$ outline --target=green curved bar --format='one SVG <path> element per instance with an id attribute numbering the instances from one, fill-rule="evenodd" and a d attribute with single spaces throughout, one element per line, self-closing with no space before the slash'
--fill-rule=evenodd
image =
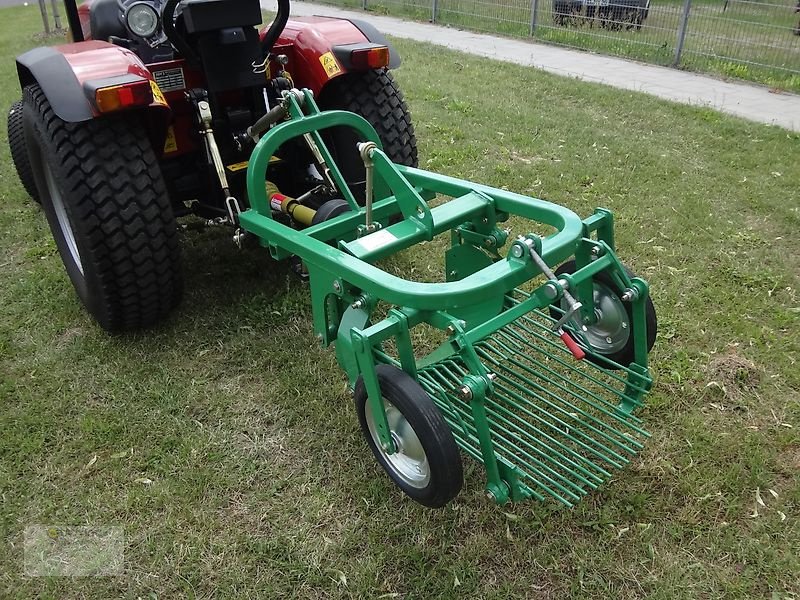
<path id="1" fill-rule="evenodd" d="M 264 182 L 269 159 L 284 142 L 305 134 L 335 126 L 350 126 L 365 138 L 381 146 L 377 133 L 363 117 L 347 111 L 327 111 L 287 121 L 271 129 L 257 144 L 250 159 L 247 175 L 248 193 L 252 209 L 241 214 L 240 220 L 244 228 L 258 236 L 268 244 L 282 248 L 298 256 L 311 266 L 317 267 L 390 303 L 420 310 L 449 310 L 478 304 L 492 296 L 501 295 L 537 275 L 539 271 L 529 260 L 501 260 L 459 281 L 439 283 L 423 283 L 406 280 L 388 273 L 369 263 L 272 219 Z M 397 176 L 406 178 L 411 184 L 437 193 L 457 197 L 477 191 L 489 196 L 495 204 L 495 209 L 552 226 L 558 230 L 542 241 L 542 257 L 551 265 L 573 255 L 583 231 L 581 219 L 571 210 L 549 202 L 409 167 L 388 164 Z"/>
<path id="2" fill-rule="evenodd" d="M 274 127 L 260 139 L 252 153 L 247 170 L 247 181 L 248 197 L 251 207 L 260 214 L 271 219 L 271 213 L 264 183 L 266 170 L 270 159 L 282 144 L 291 139 L 316 131 L 336 126 L 345 126 L 353 128 L 365 139 L 373 142 L 382 150 L 382 144 L 374 128 L 362 116 L 346 111 L 334 110 L 284 122 Z"/>

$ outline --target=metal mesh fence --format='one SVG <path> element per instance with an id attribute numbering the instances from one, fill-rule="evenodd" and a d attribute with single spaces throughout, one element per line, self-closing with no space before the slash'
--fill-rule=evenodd
<path id="1" fill-rule="evenodd" d="M 522 37 L 532 37 L 538 40 L 665 65 L 688 68 L 757 81 L 800 93 L 800 0 L 709 0 L 701 1 L 681 0 L 491 0 L 322 0 L 339 6 L 365 8 L 376 13 L 415 18 L 450 26 Z"/>

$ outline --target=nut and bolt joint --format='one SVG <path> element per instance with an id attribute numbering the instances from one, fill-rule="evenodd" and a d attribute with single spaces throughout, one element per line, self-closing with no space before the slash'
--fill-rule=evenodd
<path id="1" fill-rule="evenodd" d="M 634 288 L 627 288 L 623 293 L 621 297 L 622 301 L 629 302 L 638 299 L 638 291 Z"/>
<path id="2" fill-rule="evenodd" d="M 337 280 L 336 279 L 333 283 L 333 287 L 334 291 L 339 292 L 341 291 L 341 285 L 339 281 Z"/>
<path id="3" fill-rule="evenodd" d="M 471 388 L 466 385 L 462 385 L 458 391 L 458 395 L 461 400 L 468 401 L 473 398 L 473 393 Z"/>

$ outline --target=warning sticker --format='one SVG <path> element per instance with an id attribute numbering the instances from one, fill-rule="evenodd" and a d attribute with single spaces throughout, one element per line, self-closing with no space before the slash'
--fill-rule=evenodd
<path id="1" fill-rule="evenodd" d="M 231 164 L 226 166 L 227 169 L 232 172 L 236 172 L 247 168 L 249 164 L 249 161 L 242 161 L 242 162 Z M 272 155 L 269 160 L 269 163 L 277 162 L 281 160 L 278 156 Z"/>
<path id="2" fill-rule="evenodd" d="M 166 105 L 168 104 L 160 88 L 156 82 L 152 80 L 150 80 L 151 89 L 153 94 L 154 102 L 159 104 Z"/>
<path id="3" fill-rule="evenodd" d="M 387 230 L 380 230 L 376 232 L 359 239 L 358 242 L 366 251 L 370 252 L 385 246 L 397 240 L 397 237 Z"/>
<path id="4" fill-rule="evenodd" d="M 172 126 L 169 126 L 167 130 L 165 142 L 163 151 L 165 154 L 170 153 L 177 151 L 178 147 L 174 129 Z"/>
<path id="5" fill-rule="evenodd" d="M 234 163 L 236 164 L 227 165 L 227 169 L 232 172 L 235 172 L 244 169 L 246 169 L 248 165 L 248 161 L 242 161 L 244 162 Z"/>
<path id="6" fill-rule="evenodd" d="M 340 73 L 341 72 L 341 68 L 338 63 L 332 52 L 327 52 L 319 57 L 320 62 L 328 76 L 330 78 Z"/>

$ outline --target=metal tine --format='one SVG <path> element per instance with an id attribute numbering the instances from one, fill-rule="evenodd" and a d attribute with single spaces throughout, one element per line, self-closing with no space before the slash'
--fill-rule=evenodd
<path id="1" fill-rule="evenodd" d="M 632 423 L 630 419 L 626 416 L 621 414 L 616 410 L 615 406 L 593 392 L 565 378 L 545 365 L 529 357 L 528 358 L 536 365 L 578 388 L 582 392 L 594 398 L 611 409 L 611 412 L 602 406 L 597 405 L 585 397 L 581 395 L 562 384 L 543 375 L 517 360 L 507 357 L 499 350 L 486 341 L 479 350 L 480 355 L 487 351 L 483 349 L 486 348 L 498 355 L 505 361 L 509 361 L 523 369 L 529 373 L 548 382 L 613 419 L 621 423 L 643 435 L 648 436 L 649 434 Z"/>
<path id="2" fill-rule="evenodd" d="M 550 373 L 565 383 L 561 384 L 554 381 L 553 384 L 558 386 L 567 393 L 597 409 L 612 418 L 619 421 L 642 435 L 649 436 L 648 432 L 638 427 L 635 423 L 640 423 L 641 420 L 629 414 L 623 414 L 618 411 L 616 405 L 610 402 L 601 396 L 559 373 L 528 354 L 527 359 L 536 366 Z M 493 339 L 491 343 L 487 340 L 481 343 L 481 351 L 485 352 L 485 348 L 499 355 L 505 360 L 510 360 L 502 351 L 511 351 L 499 340 Z M 588 396 L 599 402 L 601 406 L 596 405 L 586 397 L 582 396 L 564 385 L 569 384 Z M 534 375 L 549 382 L 548 378 L 526 365 L 522 365 L 522 368 Z M 496 348 L 491 345 L 496 343 L 500 348 Z M 617 391 L 613 391 L 614 395 L 619 395 Z"/>
<path id="3" fill-rule="evenodd" d="M 474 424 L 472 422 L 472 415 L 467 411 L 463 411 L 450 399 L 442 387 L 433 382 L 427 382 L 420 376 L 420 381 L 428 393 L 432 393 L 436 397 L 444 397 L 444 402 L 448 405 L 449 411 L 453 413 L 455 424 L 460 425 L 460 429 L 468 436 L 478 442 Z M 465 412 L 468 417 L 470 422 L 467 421 L 461 413 Z M 439 408 L 443 408 L 440 403 Z"/>
<path id="4" fill-rule="evenodd" d="M 584 369 L 579 369 L 568 361 L 575 362 L 571 355 L 567 361 L 556 356 L 545 353 L 542 349 L 532 344 L 527 340 L 518 332 L 509 328 L 504 328 L 496 332 L 506 339 L 510 337 L 527 344 L 527 348 L 536 351 L 567 369 L 579 375 L 597 385 L 607 390 L 622 399 L 626 399 L 637 405 L 642 403 L 628 396 L 604 382 L 592 376 Z M 602 401 L 618 412 L 617 406 L 605 400 Z M 628 414 L 624 416 L 637 422 L 642 422 L 636 417 Z M 558 347 L 558 350 L 566 352 L 562 346 L 553 343 L 548 341 L 548 342 Z M 534 332 L 530 332 L 523 328 L 523 330 L 537 337 L 542 337 Z M 636 389 L 645 392 L 645 390 L 632 385 Z M 604 375 L 608 375 L 607 371 L 602 370 Z M 530 360 L 535 360 L 529 355 L 527 355 Z M 487 340 L 482 340 L 482 345 Z"/>
<path id="5" fill-rule="evenodd" d="M 571 506 L 572 504 L 549 486 L 553 486 L 565 494 L 576 500 L 580 500 L 586 492 L 576 484 L 558 473 L 537 459 L 531 456 L 526 452 L 521 450 L 513 454 L 516 460 L 532 472 L 527 473 L 529 479 L 533 480 L 537 485 L 546 491 L 552 496 L 564 503 Z M 542 468 L 551 472 L 556 476 L 565 481 L 567 484 L 581 492 L 581 496 L 575 493 L 553 479 L 541 470 Z M 513 443 L 507 439 L 498 432 L 494 430 L 493 438 L 513 445 Z M 529 460 L 542 466 L 537 468 L 518 456 L 519 453 L 523 454 Z M 550 485 L 545 484 L 541 480 L 547 481 Z"/>
<path id="6" fill-rule="evenodd" d="M 513 447 L 513 443 L 501 436 L 493 434 L 493 450 L 498 458 L 511 466 L 515 466 L 518 463 L 522 462 L 517 455 L 517 452 L 500 443 L 502 440 Z M 456 437 L 464 442 L 461 446 L 468 454 L 477 460 L 482 463 L 483 459 L 480 449 L 479 441 L 473 436 L 471 432 L 467 432 L 467 437 L 465 438 L 460 431 L 454 430 L 453 432 Z M 531 476 L 528 472 L 522 471 L 520 475 L 527 479 L 532 479 L 535 484 L 563 502 L 571 506 L 571 503 Z M 454 410 L 459 414 L 463 413 L 471 417 L 471 415 L 467 409 L 458 407 L 457 403 L 452 403 Z M 531 491 L 537 499 L 544 500 L 544 496 L 533 490 Z M 426 374 L 432 371 L 437 375 L 442 376 L 435 369 L 426 370 Z M 437 394 L 446 394 L 442 388 L 439 388 Z M 435 388 L 435 384 L 426 381 L 430 387 Z M 586 484 L 596 488 L 592 483 L 587 481 Z M 559 473 L 555 472 L 554 473 L 563 478 Z M 530 469 L 532 465 L 525 465 Z M 602 478 L 598 480 L 602 483 Z M 557 485 L 555 481 L 553 485 Z M 547 468 L 545 464 L 543 467 Z"/>
<path id="7" fill-rule="evenodd" d="M 551 454 L 546 457 L 566 470 L 570 470 L 574 476 L 594 488 L 598 483 L 602 483 L 604 479 L 577 462 L 541 440 L 538 436 L 546 438 L 553 444 L 578 458 L 585 463 L 600 471 L 607 477 L 612 475 L 573 450 L 569 448 L 551 436 L 532 426 L 530 428 L 537 436 L 531 436 L 529 431 L 499 413 L 503 412 L 508 413 L 510 417 L 515 417 L 520 420 L 518 416 L 504 407 L 496 403 L 487 404 L 487 414 L 493 415 L 493 417 L 525 435 L 548 450 Z M 540 453 L 526 438 L 520 438 L 520 442 Z M 594 482 L 587 479 L 581 475 L 576 474 L 572 469 L 580 470 L 586 477 L 593 478 Z M 561 461 L 555 460 L 551 455 L 557 456 Z M 509 435 L 513 435 L 512 431 L 508 431 Z M 565 463 L 570 464 L 571 468 L 566 466 Z"/>
<path id="8" fill-rule="evenodd" d="M 543 414 L 548 416 L 568 429 L 583 437 L 609 454 L 618 458 L 623 463 L 621 464 L 616 461 L 576 439 L 574 441 L 604 460 L 621 469 L 629 460 L 603 444 L 579 428 L 567 423 L 554 414 L 548 412 L 533 404 L 526 398 L 511 390 L 504 388 L 506 392 L 516 397 L 521 401 L 534 407 Z M 546 404 L 550 405 L 557 410 L 566 414 L 572 419 L 576 418 L 561 407 L 554 404 L 533 391 L 522 386 L 506 376 L 498 373 L 498 377 L 507 380 L 510 384 L 531 396 L 537 397 Z M 587 423 L 579 423 L 594 431 L 615 445 L 630 453 L 635 455 L 636 451 L 617 440 L 608 436 Z M 565 433 L 559 427 L 522 407 L 512 403 L 515 406 L 559 433 Z M 462 377 L 469 372 L 456 362 L 447 360 Z M 642 447 L 639 443 L 629 438 L 624 439 L 634 442 L 637 446 Z M 543 392 L 548 393 L 546 389 L 542 388 Z M 571 407 L 572 405 L 562 400 L 566 404 Z M 499 384 L 495 383 L 495 391 Z"/>
<path id="9" fill-rule="evenodd" d="M 579 424 L 587 428 L 628 452 L 633 454 L 637 451 L 630 448 L 617 439 L 609 435 L 588 422 L 578 419 L 574 413 L 576 412 L 597 424 L 641 448 L 643 445 L 635 440 L 627 437 L 604 421 L 590 414 L 559 396 L 547 388 L 532 381 L 528 382 L 535 388 L 557 400 L 568 408 L 553 402 L 538 394 L 524 385 L 515 381 L 506 375 L 501 376 L 520 390 L 538 398 L 549 406 L 567 415 Z M 517 378 L 524 379 L 519 375 L 511 371 L 500 362 L 486 354 L 484 358 L 490 361 L 499 369 L 514 374 Z M 525 370 L 526 366 L 513 359 L 505 358 L 505 362 L 510 361 Z M 533 375 L 540 377 L 534 370 Z M 498 378 L 502 374 L 498 373 Z"/>
<path id="10" fill-rule="evenodd" d="M 498 444 L 498 435 L 496 431 L 492 431 L 492 439 L 494 443 L 495 449 L 495 453 L 498 450 L 502 450 L 509 454 L 513 456 L 516 454 L 504 448 Z M 453 361 L 444 361 L 450 363 L 451 367 L 462 377 L 467 374 L 467 371 L 463 368 L 457 362 Z M 547 469 L 552 469 L 543 463 L 542 462 L 541 467 Z M 565 500 L 558 495 L 554 494 L 558 499 L 564 502 Z M 547 486 L 544 486 L 539 482 L 536 483 L 541 486 L 545 489 L 548 489 Z M 459 380 L 454 376 L 453 381 L 457 384 Z M 537 462 L 541 462 L 534 458 L 529 456 L 530 460 L 533 460 Z M 561 432 L 561 430 L 556 427 L 552 427 L 557 431 Z M 553 485 L 557 485 L 557 483 L 552 481 Z M 554 474 L 561 475 L 554 471 Z M 503 438 L 507 443 L 511 443 Z M 574 485 L 571 481 L 570 485 Z M 588 481 L 587 484 L 592 485 Z M 568 492 L 564 489 L 565 493 Z M 440 363 L 441 366 L 444 363 Z M 452 373 L 449 374 L 452 376 Z M 457 403 L 453 403 L 454 405 Z M 580 487 L 577 488 L 580 489 Z M 578 497 L 575 498 L 578 499 Z"/>
<path id="11" fill-rule="evenodd" d="M 629 462 L 627 458 L 621 455 L 602 444 L 592 437 L 577 429 L 575 429 L 575 433 L 586 439 L 606 452 L 606 454 L 572 435 L 571 441 L 585 450 L 617 468 L 621 468 Z M 502 388 L 495 383 L 496 398 L 500 399 L 551 429 L 562 435 L 570 435 L 562 429 L 524 406 L 520 406 L 510 398 L 516 397 L 524 402 L 527 402 L 525 398 L 513 390 L 502 387 Z M 540 409 L 542 413 L 551 417 L 558 423 L 560 423 L 565 429 L 570 430 L 574 428 L 557 417 Z M 504 397 L 499 394 L 497 390 L 504 392 L 509 397 Z M 611 457 L 617 457 L 621 463 Z"/>
<path id="12" fill-rule="evenodd" d="M 528 434 L 532 432 L 546 439 L 557 446 L 568 455 L 563 456 L 564 460 L 573 463 L 576 468 L 584 470 L 587 475 L 601 481 L 612 474 L 568 445 L 544 431 L 508 408 L 501 403 L 494 400 L 487 400 L 487 407 L 498 414 L 497 418 L 501 419 L 516 429 Z M 513 402 L 506 398 L 504 402 L 513 406 Z M 552 452 L 562 457 L 561 453 L 550 448 Z M 538 442 L 544 445 L 550 447 L 544 442 Z M 594 473 L 590 468 L 601 474 Z M 561 434 L 560 429 L 556 428 Z"/>
<path id="13" fill-rule="evenodd" d="M 549 328 L 544 324 L 533 319 L 528 315 L 523 315 L 505 327 L 515 326 L 520 328 L 531 335 L 557 349 L 563 354 L 569 354 L 562 344 L 557 343 L 550 337 L 544 336 L 523 326 L 519 321 L 525 321 L 539 328 L 549 332 Z M 635 389 L 644 393 L 648 392 L 645 389 L 631 384 L 629 380 L 624 378 L 609 370 L 602 368 L 603 374 L 625 386 L 631 385 Z M 633 373 L 630 369 L 607 359 L 605 359 L 608 363 L 629 374 Z M 566 364 L 564 365 L 583 374 L 583 372 L 570 365 Z M 602 356 L 595 353 L 591 353 L 595 356 Z"/>

